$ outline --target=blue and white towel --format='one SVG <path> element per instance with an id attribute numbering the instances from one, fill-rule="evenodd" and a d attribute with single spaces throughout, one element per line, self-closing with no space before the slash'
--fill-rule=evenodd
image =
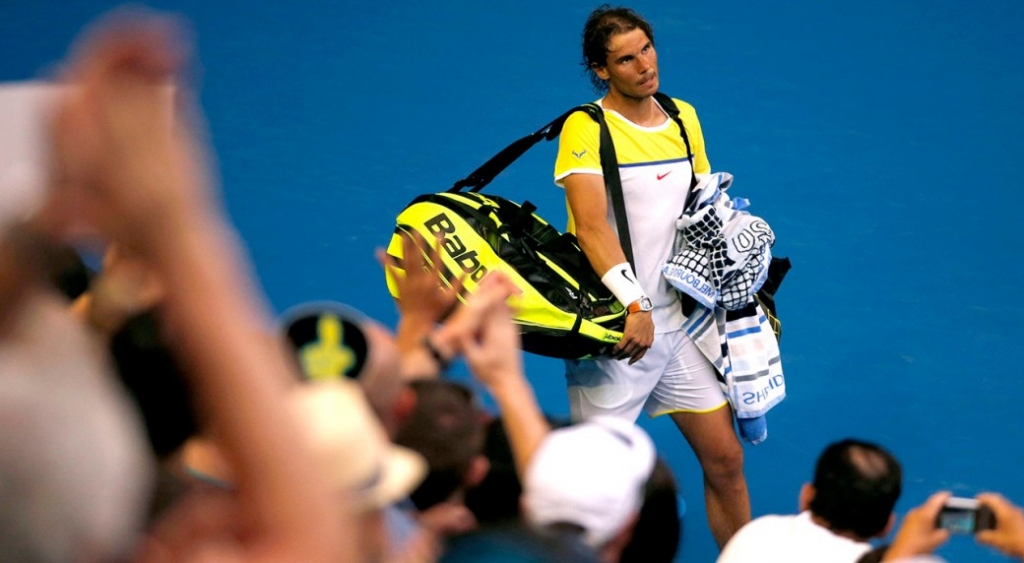
<path id="1" fill-rule="evenodd" d="M 732 407 L 743 439 L 753 444 L 761 443 L 767 436 L 766 412 L 785 398 L 786 388 L 778 342 L 760 304 L 754 303 L 741 311 L 727 311 L 721 308 L 710 309 L 699 304 L 682 327 L 702 352 L 716 368 L 722 388 Z"/>
<path id="2" fill-rule="evenodd" d="M 770 249 L 776 238 L 767 223 L 744 210 L 750 203 L 742 198 L 731 199 L 725 192 L 731 184 L 733 177 L 727 172 L 698 176 L 699 182 L 683 213 L 677 223 L 679 234 L 675 256 L 663 266 L 663 273 L 668 282 L 707 308 L 722 307 L 731 311 L 746 307 L 753 295 L 764 283 L 771 258 Z"/>
<path id="3" fill-rule="evenodd" d="M 738 418 L 753 418 L 762 416 L 785 397 L 785 385 L 778 342 L 765 314 L 758 303 L 750 309 L 751 314 L 734 317 L 731 313 L 725 325 L 725 331 L 729 372 L 726 378 L 726 389 Z"/>
<path id="4" fill-rule="evenodd" d="M 726 172 L 699 176 L 699 182 L 677 226 L 681 233 L 676 255 L 665 265 L 663 272 L 667 280 L 679 290 L 693 297 L 699 303 L 682 327 L 717 370 L 722 387 L 732 406 L 743 439 L 755 445 L 767 438 L 766 412 L 785 398 L 785 383 L 777 340 L 763 310 L 753 297 L 764 282 L 771 257 L 770 250 L 775 235 L 764 221 L 745 212 L 750 203 L 740 197 L 732 200 L 724 193 L 732 183 L 732 176 Z"/>

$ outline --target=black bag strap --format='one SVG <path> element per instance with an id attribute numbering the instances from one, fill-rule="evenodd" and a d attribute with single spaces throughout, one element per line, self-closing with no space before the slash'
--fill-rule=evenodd
<path id="1" fill-rule="evenodd" d="M 465 178 L 458 181 L 447 191 L 451 193 L 457 193 L 468 187 L 470 192 L 475 193 L 480 191 L 505 169 L 541 140 L 552 140 L 559 135 L 566 119 L 576 111 L 592 111 L 585 108 L 594 104 L 587 104 L 572 108 L 531 134 L 517 140 L 513 142 L 471 173 Z"/>
<path id="2" fill-rule="evenodd" d="M 536 131 L 513 142 L 471 173 L 465 178 L 457 181 L 447 192 L 458 193 L 468 187 L 471 193 L 479 192 L 499 174 L 541 140 L 551 141 L 559 135 L 566 119 L 571 115 L 579 111 L 585 112 L 599 125 L 600 135 L 599 155 L 606 188 L 609 192 L 621 247 L 628 262 L 635 268 L 630 235 L 626 216 L 624 199 L 614 144 L 602 110 L 595 102 L 572 108 Z M 687 151 L 687 157 L 691 166 L 691 191 L 697 183 L 693 165 L 694 155 L 684 126 L 679 116 L 679 109 L 669 95 L 658 92 L 653 95 L 663 109 L 678 126 Z"/>
<path id="3" fill-rule="evenodd" d="M 631 267 L 636 270 L 632 248 L 631 238 L 627 220 L 624 198 L 616 153 L 610 131 L 605 120 L 603 110 L 593 104 L 594 111 L 588 111 L 592 118 L 598 122 L 600 130 L 600 144 L 599 155 L 606 188 L 609 192 L 621 247 L 626 258 Z"/>
<path id="4" fill-rule="evenodd" d="M 559 135 L 566 119 L 571 115 L 579 111 L 586 113 L 599 125 L 600 133 L 599 155 L 606 186 L 611 196 L 613 211 L 623 252 L 631 265 L 634 264 L 631 240 L 626 217 L 624 200 L 616 155 L 610 131 L 605 120 L 603 110 L 595 104 L 591 103 L 572 108 L 533 133 L 513 142 L 482 165 L 465 178 L 456 182 L 447 192 L 457 193 L 468 187 L 470 192 L 475 193 L 480 191 L 505 169 L 541 140 L 551 141 Z"/>
<path id="5" fill-rule="evenodd" d="M 694 167 L 694 154 L 684 125 L 682 121 L 679 117 L 679 110 L 673 99 L 669 96 L 661 92 L 656 92 L 653 96 L 667 114 L 679 127 L 680 133 L 686 147 L 687 157 L 691 167 L 691 181 L 690 190 L 692 191 L 697 184 Z"/>

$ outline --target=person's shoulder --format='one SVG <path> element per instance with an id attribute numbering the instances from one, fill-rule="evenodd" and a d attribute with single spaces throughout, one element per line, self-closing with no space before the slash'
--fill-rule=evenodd
<path id="1" fill-rule="evenodd" d="M 792 516 L 772 515 L 766 515 L 755 519 L 747 523 L 738 530 L 726 544 L 717 563 L 737 563 L 754 560 L 765 555 L 766 551 L 770 553 L 785 534 L 780 534 L 779 529 L 791 520 Z"/>
<path id="2" fill-rule="evenodd" d="M 565 127 L 597 127 L 597 123 L 585 110 L 578 110 L 569 115 L 565 122 Z"/>
<path id="3" fill-rule="evenodd" d="M 750 521 L 745 527 L 757 528 L 766 527 L 782 524 L 787 524 L 791 523 L 798 518 L 798 515 L 769 514 L 761 516 Z"/>
<path id="4" fill-rule="evenodd" d="M 595 142 L 599 134 L 599 124 L 586 111 L 580 110 L 572 113 L 566 118 L 561 130 L 561 136 L 564 138 L 577 138 L 581 137 L 590 140 L 590 142 Z"/>
<path id="5" fill-rule="evenodd" d="M 772 535 L 777 528 L 784 525 L 788 525 L 792 520 L 794 516 L 782 515 L 764 515 L 750 521 L 738 530 L 734 537 L 740 543 L 751 540 L 765 534 Z"/>

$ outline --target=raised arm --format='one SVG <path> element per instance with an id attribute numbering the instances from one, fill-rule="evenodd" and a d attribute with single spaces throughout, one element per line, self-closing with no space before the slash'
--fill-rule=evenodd
<path id="1" fill-rule="evenodd" d="M 344 512 L 325 476 L 317 471 L 310 452 L 300 444 L 298 426 L 281 398 L 290 378 L 283 354 L 263 337 L 271 324 L 247 269 L 240 243 L 216 203 L 199 136 L 187 120 L 197 115 L 175 113 L 170 92 L 184 59 L 174 26 L 164 18 L 136 14 L 131 20 L 110 24 L 88 37 L 70 63 L 69 74 L 75 87 L 60 106 L 54 128 L 55 163 L 64 182 L 59 196 L 75 204 L 79 214 L 111 240 L 124 244 L 149 263 L 166 288 L 164 308 L 175 327 L 200 405 L 218 432 L 225 451 L 238 469 L 237 488 L 242 534 L 233 542 L 191 546 L 190 556 L 220 556 L 203 560 L 294 561 L 345 561 Z"/>
<path id="2" fill-rule="evenodd" d="M 491 272 L 480 284 L 476 292 L 438 329 L 431 336 L 431 340 L 444 354 L 462 353 L 474 377 L 483 384 L 498 405 L 509 439 L 517 470 L 522 478 L 534 452 L 550 430 L 524 372 L 518 328 L 513 324 L 506 299 L 517 291 L 507 276 L 501 272 Z"/>
<path id="3" fill-rule="evenodd" d="M 402 355 L 402 374 L 405 379 L 430 378 L 439 376 L 444 367 L 425 345 L 425 338 L 443 319 L 447 317 L 458 303 L 458 294 L 462 287 L 462 279 L 457 280 L 451 286 L 441 284 L 439 241 L 428 242 L 416 231 L 402 234 L 402 264 L 383 250 L 378 250 L 378 259 L 399 291 L 398 307 L 400 315 L 396 335 L 397 346 Z"/>

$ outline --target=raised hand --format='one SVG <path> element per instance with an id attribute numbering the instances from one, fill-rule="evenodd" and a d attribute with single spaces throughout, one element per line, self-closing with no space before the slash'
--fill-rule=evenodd
<path id="1" fill-rule="evenodd" d="M 1024 560 L 1024 512 L 1021 508 L 1014 505 L 1000 495 L 991 493 L 985 493 L 977 495 L 978 500 L 994 512 L 996 524 L 995 529 L 979 531 L 974 535 L 977 542 L 994 548 L 1008 556 Z"/>
<path id="2" fill-rule="evenodd" d="M 512 321 L 511 312 L 506 300 L 518 291 L 506 275 L 500 272 L 493 272 L 483 279 L 477 291 L 446 325 L 445 330 L 458 331 L 455 340 L 474 376 L 490 389 L 499 384 L 502 377 L 523 377 L 521 341 L 518 329 Z"/>
<path id="3" fill-rule="evenodd" d="M 401 350 L 407 351 L 416 346 L 421 338 L 431 330 L 435 324 L 447 317 L 458 303 L 458 296 L 463 286 L 461 277 L 450 285 L 443 283 L 441 271 L 442 261 L 437 241 L 431 246 L 418 231 L 402 232 L 402 264 L 382 250 L 378 250 L 377 256 L 385 270 L 392 278 L 398 290 L 398 307 L 400 314 L 400 322 L 398 330 L 398 345 Z"/>
<path id="4" fill-rule="evenodd" d="M 892 544 L 887 551 L 883 561 L 894 561 L 913 556 L 930 554 L 949 539 L 949 531 L 936 527 L 937 517 L 945 502 L 950 496 L 950 492 L 939 492 L 932 495 L 924 504 L 909 511 L 904 518 Z"/>
<path id="5" fill-rule="evenodd" d="M 86 35 L 74 51 L 62 77 L 70 84 L 52 123 L 52 163 L 58 195 L 75 208 L 78 215 L 108 237 L 135 246 L 137 241 L 159 242 L 164 229 L 185 214 L 193 214 L 210 208 L 210 184 L 198 137 L 185 121 L 194 116 L 185 102 L 186 90 L 178 86 L 186 57 L 174 20 L 143 13 L 108 20 Z"/>

